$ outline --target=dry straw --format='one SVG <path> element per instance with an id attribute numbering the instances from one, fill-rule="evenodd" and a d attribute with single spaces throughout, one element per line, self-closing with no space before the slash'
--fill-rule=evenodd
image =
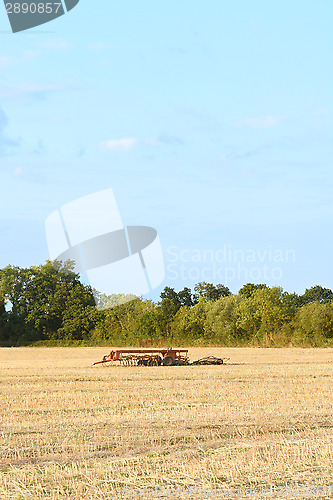
<path id="1" fill-rule="evenodd" d="M 218 366 L 142 367 L 90 366 L 95 361 L 100 359 L 108 350 L 101 348 L 14 348 L 0 350 L 1 386 L 1 422 L 0 499 L 91 499 L 122 498 L 126 489 L 139 497 L 146 488 L 152 498 L 161 486 L 172 493 L 177 487 L 194 493 L 186 498 L 206 498 L 204 491 L 216 488 L 262 488 L 287 486 L 327 486 L 333 484 L 332 421 L 332 400 L 333 349 L 272 349 L 238 348 L 190 349 L 189 353 L 192 360 L 209 355 L 232 358 L 228 364 Z M 253 493 L 252 498 L 261 497 Z"/>

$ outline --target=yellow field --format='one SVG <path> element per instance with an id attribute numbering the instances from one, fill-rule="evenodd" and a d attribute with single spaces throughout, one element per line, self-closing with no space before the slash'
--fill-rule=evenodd
<path id="1" fill-rule="evenodd" d="M 0 499 L 30 499 L 201 498 L 273 498 L 274 494 L 282 498 L 333 498 L 333 480 L 333 434 L 332 403 L 333 349 L 289 349 L 223 348 L 189 349 L 191 361 L 206 355 L 213 355 L 232 358 L 227 364 L 219 366 L 141 367 L 122 367 L 106 365 L 90 366 L 109 351 L 104 348 L 2 348 L 0 352 L 1 426 Z M 319 488 L 306 491 L 309 486 Z"/>

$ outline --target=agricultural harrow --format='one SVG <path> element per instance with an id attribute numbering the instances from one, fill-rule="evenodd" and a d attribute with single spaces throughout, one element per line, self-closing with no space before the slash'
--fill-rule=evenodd
<path id="1" fill-rule="evenodd" d="M 111 362 L 119 362 L 120 365 L 131 366 L 162 366 L 199 365 L 219 365 L 231 358 L 219 358 L 211 356 L 200 359 L 191 363 L 188 356 L 188 350 L 184 349 L 177 349 L 169 348 L 167 349 L 125 349 L 113 350 L 100 361 L 93 363 L 93 365 L 101 364 Z"/>

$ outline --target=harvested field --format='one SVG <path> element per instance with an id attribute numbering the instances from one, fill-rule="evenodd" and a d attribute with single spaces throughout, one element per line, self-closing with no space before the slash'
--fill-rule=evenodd
<path id="1" fill-rule="evenodd" d="M 107 348 L 1 348 L 0 353 L 1 414 L 0 499 L 11 499 L 208 498 L 275 498 L 333 498 L 333 470 L 333 378 L 333 349 L 190 348 L 189 352 L 191 360 L 210 355 L 231 358 L 227 364 L 219 366 L 139 367 L 118 367 L 110 364 L 91 366 L 111 350 Z"/>

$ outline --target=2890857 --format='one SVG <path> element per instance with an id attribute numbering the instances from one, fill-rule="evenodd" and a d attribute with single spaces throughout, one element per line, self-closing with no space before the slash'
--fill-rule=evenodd
<path id="1" fill-rule="evenodd" d="M 62 6 L 61 2 L 55 3 L 51 2 L 43 3 L 29 3 L 29 4 L 25 2 L 21 4 L 16 2 L 12 3 L 9 2 L 5 4 L 7 13 L 10 14 L 33 14 L 37 13 L 41 14 L 45 13 L 50 14 L 54 13 L 57 14 L 59 10 Z"/>

